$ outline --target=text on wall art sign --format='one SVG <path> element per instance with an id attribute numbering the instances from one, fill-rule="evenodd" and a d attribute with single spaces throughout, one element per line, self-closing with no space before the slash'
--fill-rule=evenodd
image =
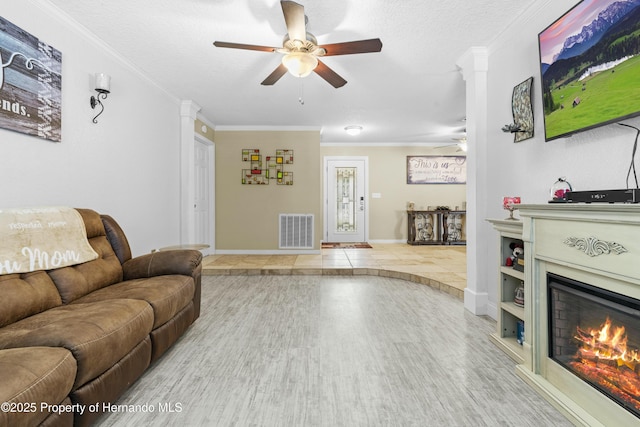
<path id="1" fill-rule="evenodd" d="M 61 142 L 61 116 L 62 56 L 61 52 L 0 16 L 0 128 L 11 130 L 56 142 Z"/>
<path id="2" fill-rule="evenodd" d="M 466 156 L 407 156 L 407 184 L 466 184 Z"/>

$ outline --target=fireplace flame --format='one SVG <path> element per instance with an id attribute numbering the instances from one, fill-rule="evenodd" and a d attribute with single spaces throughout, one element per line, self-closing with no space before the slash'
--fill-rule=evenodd
<path id="1" fill-rule="evenodd" d="M 616 361 L 618 366 L 625 365 L 634 371 L 637 364 L 640 364 L 640 351 L 637 349 L 631 349 L 627 347 L 627 337 L 624 326 L 613 326 L 611 321 L 608 317 L 604 324 L 598 329 L 588 328 L 586 331 L 577 326 L 577 334 L 575 337 L 582 345 L 579 351 L 583 357 Z"/>
<path id="2" fill-rule="evenodd" d="M 580 346 L 572 361 L 568 365 L 578 376 L 595 385 L 608 395 L 616 399 L 628 409 L 633 411 L 637 417 L 640 412 L 640 350 L 628 347 L 628 341 L 624 326 L 614 326 L 608 317 L 598 330 L 592 328 L 582 329 L 577 326 L 577 333 L 574 338 L 579 342 Z"/>

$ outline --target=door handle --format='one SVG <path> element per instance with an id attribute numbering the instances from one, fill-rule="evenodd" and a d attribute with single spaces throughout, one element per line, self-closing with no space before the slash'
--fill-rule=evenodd
<path id="1" fill-rule="evenodd" d="M 362 195 L 360 198 L 360 210 L 363 211 L 364 211 L 364 198 Z"/>

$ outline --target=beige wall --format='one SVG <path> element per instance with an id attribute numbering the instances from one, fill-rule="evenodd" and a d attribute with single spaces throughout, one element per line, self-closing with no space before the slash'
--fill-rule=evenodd
<path id="1" fill-rule="evenodd" d="M 216 152 L 215 174 L 216 178 L 215 192 L 216 202 L 216 250 L 259 251 L 278 251 L 279 213 L 315 214 L 314 249 L 318 249 L 322 230 L 322 220 L 321 203 L 322 199 L 320 145 L 320 131 L 216 131 L 214 137 Z M 273 179 L 269 185 L 242 185 L 241 180 L 241 170 L 249 167 L 241 158 L 242 149 L 258 148 L 263 156 L 275 153 L 276 149 L 294 149 L 294 164 L 286 166 L 286 171 L 293 172 L 294 185 L 277 185 Z"/>
<path id="2" fill-rule="evenodd" d="M 205 124 L 202 120 L 198 119 L 197 118 L 194 122 L 194 131 L 198 134 L 202 136 L 211 141 L 215 140 L 214 139 L 214 129 Z"/>
<path id="3" fill-rule="evenodd" d="M 466 185 L 458 184 L 431 184 L 410 185 L 406 183 L 406 155 L 463 155 L 463 152 L 456 152 L 456 148 L 442 148 L 395 146 L 368 147 L 354 146 L 341 147 L 337 146 L 322 146 L 320 152 L 322 157 L 329 156 L 368 156 L 369 172 L 369 241 L 407 241 L 407 220 L 406 209 L 408 201 L 413 201 L 417 209 L 425 209 L 429 206 L 448 206 L 452 208 L 461 207 L 466 198 Z M 382 197 L 378 199 L 371 198 L 371 193 L 380 193 Z"/>

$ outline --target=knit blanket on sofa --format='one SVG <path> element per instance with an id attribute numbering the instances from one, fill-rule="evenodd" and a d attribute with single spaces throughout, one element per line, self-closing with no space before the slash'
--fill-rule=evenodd
<path id="1" fill-rule="evenodd" d="M 53 269 L 83 263 L 97 258 L 98 255 L 89 244 L 84 223 L 79 213 L 74 209 L 66 207 L 44 207 L 42 208 L 8 209 L 0 209 L 0 275 Z"/>

